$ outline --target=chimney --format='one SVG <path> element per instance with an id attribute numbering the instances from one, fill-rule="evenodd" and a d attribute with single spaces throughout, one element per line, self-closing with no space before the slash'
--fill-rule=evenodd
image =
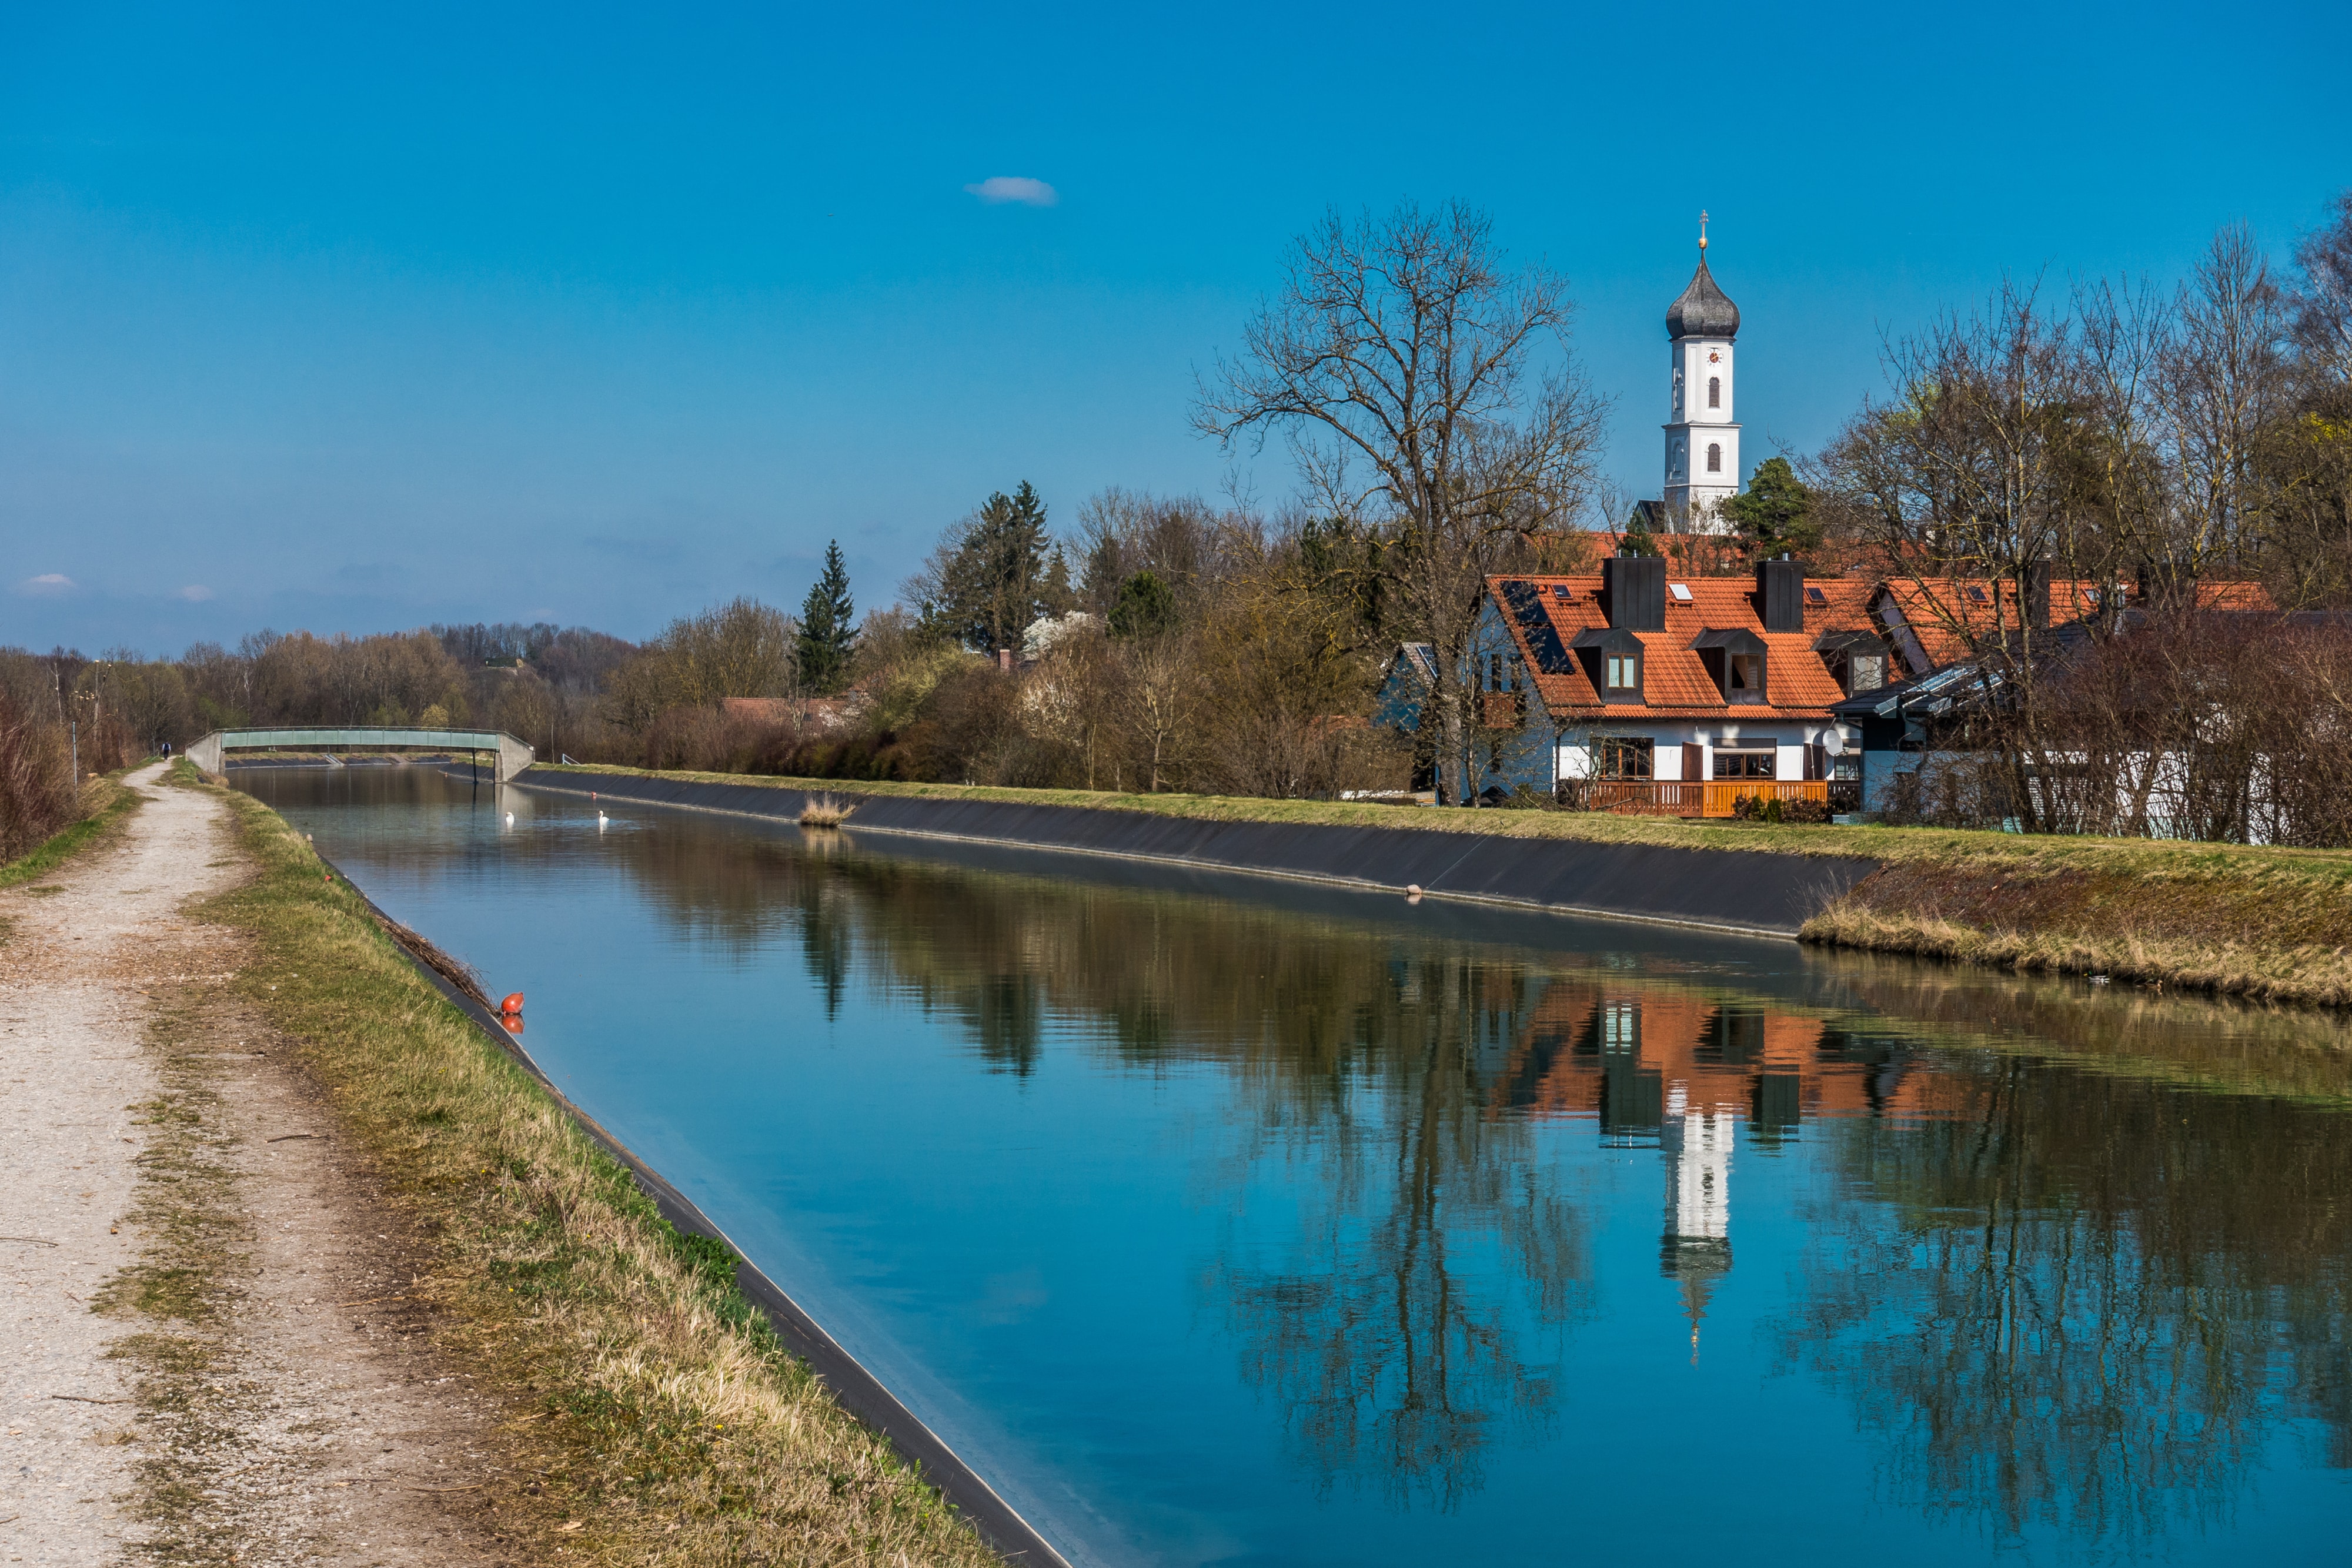
<path id="1" fill-rule="evenodd" d="M 995 650 L 998 669 L 1003 672 L 1011 673 L 1013 668 L 1013 651 L 1009 648 L 999 648 Z"/>
<path id="2" fill-rule="evenodd" d="M 1665 560 L 1655 557 L 1617 556 L 1603 561 L 1602 607 L 1612 628 L 1639 632 L 1659 632 L 1665 627 Z"/>
<path id="3" fill-rule="evenodd" d="M 1803 629 L 1803 565 L 1785 556 L 1780 559 L 1759 561 L 1755 568 L 1756 584 L 1755 601 L 1765 632 L 1801 632 Z"/>
<path id="4" fill-rule="evenodd" d="M 2051 615 L 2051 565 L 2047 559 L 2038 559 L 2030 565 L 2025 575 L 2023 615 L 2028 627 L 2037 631 L 2049 629 Z"/>

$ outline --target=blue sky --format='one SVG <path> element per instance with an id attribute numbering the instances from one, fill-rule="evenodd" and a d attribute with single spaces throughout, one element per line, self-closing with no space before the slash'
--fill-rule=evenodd
<path id="1" fill-rule="evenodd" d="M 1292 237 L 1325 209 L 1462 197 L 1488 210 L 1511 253 L 1565 271 L 1579 302 L 1576 350 L 1615 404 L 1608 471 L 1635 496 L 1657 493 L 1666 306 L 1689 276 L 1696 214 L 1712 212 L 1716 272 L 1740 307 L 1746 457 L 1818 445 L 1877 383 L 1879 339 L 1983 294 L 2004 272 L 2179 274 L 2220 223 L 2247 219 L 2279 256 L 2352 175 L 2352 8 L 2339 5 L 1860 6 L 1299 5 L 1055 8 L 226 6 L 0 5 L 0 643 L 176 650 L 263 625 L 367 632 L 446 620 L 548 619 L 648 636 L 673 616 L 740 591 L 796 606 L 828 538 L 841 538 L 861 605 L 885 601 L 948 521 L 1025 476 L 1063 524 L 1100 486 L 1282 496 L 1292 479 L 1276 451 L 1242 470 L 1184 426 L 1194 369 L 1231 344 Z M 966 188 L 1012 177 L 1050 183 L 1057 204 L 987 203 Z"/>

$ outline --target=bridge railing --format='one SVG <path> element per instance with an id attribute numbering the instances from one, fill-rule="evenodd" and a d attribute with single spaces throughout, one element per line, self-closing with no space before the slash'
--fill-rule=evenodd
<path id="1" fill-rule="evenodd" d="M 495 778 L 502 783 L 531 764 L 534 748 L 509 735 L 497 730 L 412 727 L 244 727 L 213 732 L 188 747 L 186 754 L 194 766 L 216 778 L 222 774 L 226 753 L 239 750 L 286 749 L 330 752 L 367 748 L 495 752 L 498 758 Z"/>

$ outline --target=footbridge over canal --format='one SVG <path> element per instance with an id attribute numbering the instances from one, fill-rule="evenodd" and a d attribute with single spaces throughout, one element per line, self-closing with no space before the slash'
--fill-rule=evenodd
<path id="1" fill-rule="evenodd" d="M 352 751 L 420 750 L 441 752 L 496 753 L 495 779 L 503 783 L 532 763 L 534 748 L 501 731 L 411 727 L 273 727 L 226 729 L 211 733 L 186 747 L 188 760 L 205 773 L 219 777 L 229 752 L 264 750 L 333 753 Z"/>

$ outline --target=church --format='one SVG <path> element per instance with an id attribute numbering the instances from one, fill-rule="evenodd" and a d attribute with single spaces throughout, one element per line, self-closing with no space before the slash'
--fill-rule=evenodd
<path id="1" fill-rule="evenodd" d="M 1634 555 L 1629 547 L 1589 573 L 1498 577 L 1487 581 L 1463 674 L 1472 691 L 1467 727 L 1479 757 L 1470 792 L 1490 800 L 1531 791 L 1582 809 L 1666 816 L 1726 816 L 1762 807 L 1822 816 L 1860 803 L 1858 732 L 1831 711 L 1845 698 L 1886 684 L 1889 651 L 1870 610 L 1874 585 L 1856 579 L 1808 579 L 1802 562 L 1762 559 L 1740 577 L 1700 576 L 1657 555 Z M 1732 531 L 1723 505 L 1740 490 L 1734 353 L 1740 313 L 1709 272 L 1703 232 L 1697 270 L 1665 314 L 1670 351 L 1663 499 L 1643 502 L 1632 534 L 1724 534 Z M 1443 680 L 1433 649 L 1411 643 L 1401 649 L 1381 699 L 1381 723 L 1418 731 L 1423 705 Z"/>
<path id="2" fill-rule="evenodd" d="M 1639 521 L 1651 533 L 1728 533 L 1721 504 L 1739 491 L 1739 425 L 1736 419 L 1734 346 L 1740 322 L 1739 309 L 1715 281 L 1706 263 L 1706 219 L 1702 214 L 1698 264 L 1690 283 L 1666 311 L 1666 329 L 1670 345 L 1670 418 L 1664 426 L 1664 499 L 1640 504 Z"/>

